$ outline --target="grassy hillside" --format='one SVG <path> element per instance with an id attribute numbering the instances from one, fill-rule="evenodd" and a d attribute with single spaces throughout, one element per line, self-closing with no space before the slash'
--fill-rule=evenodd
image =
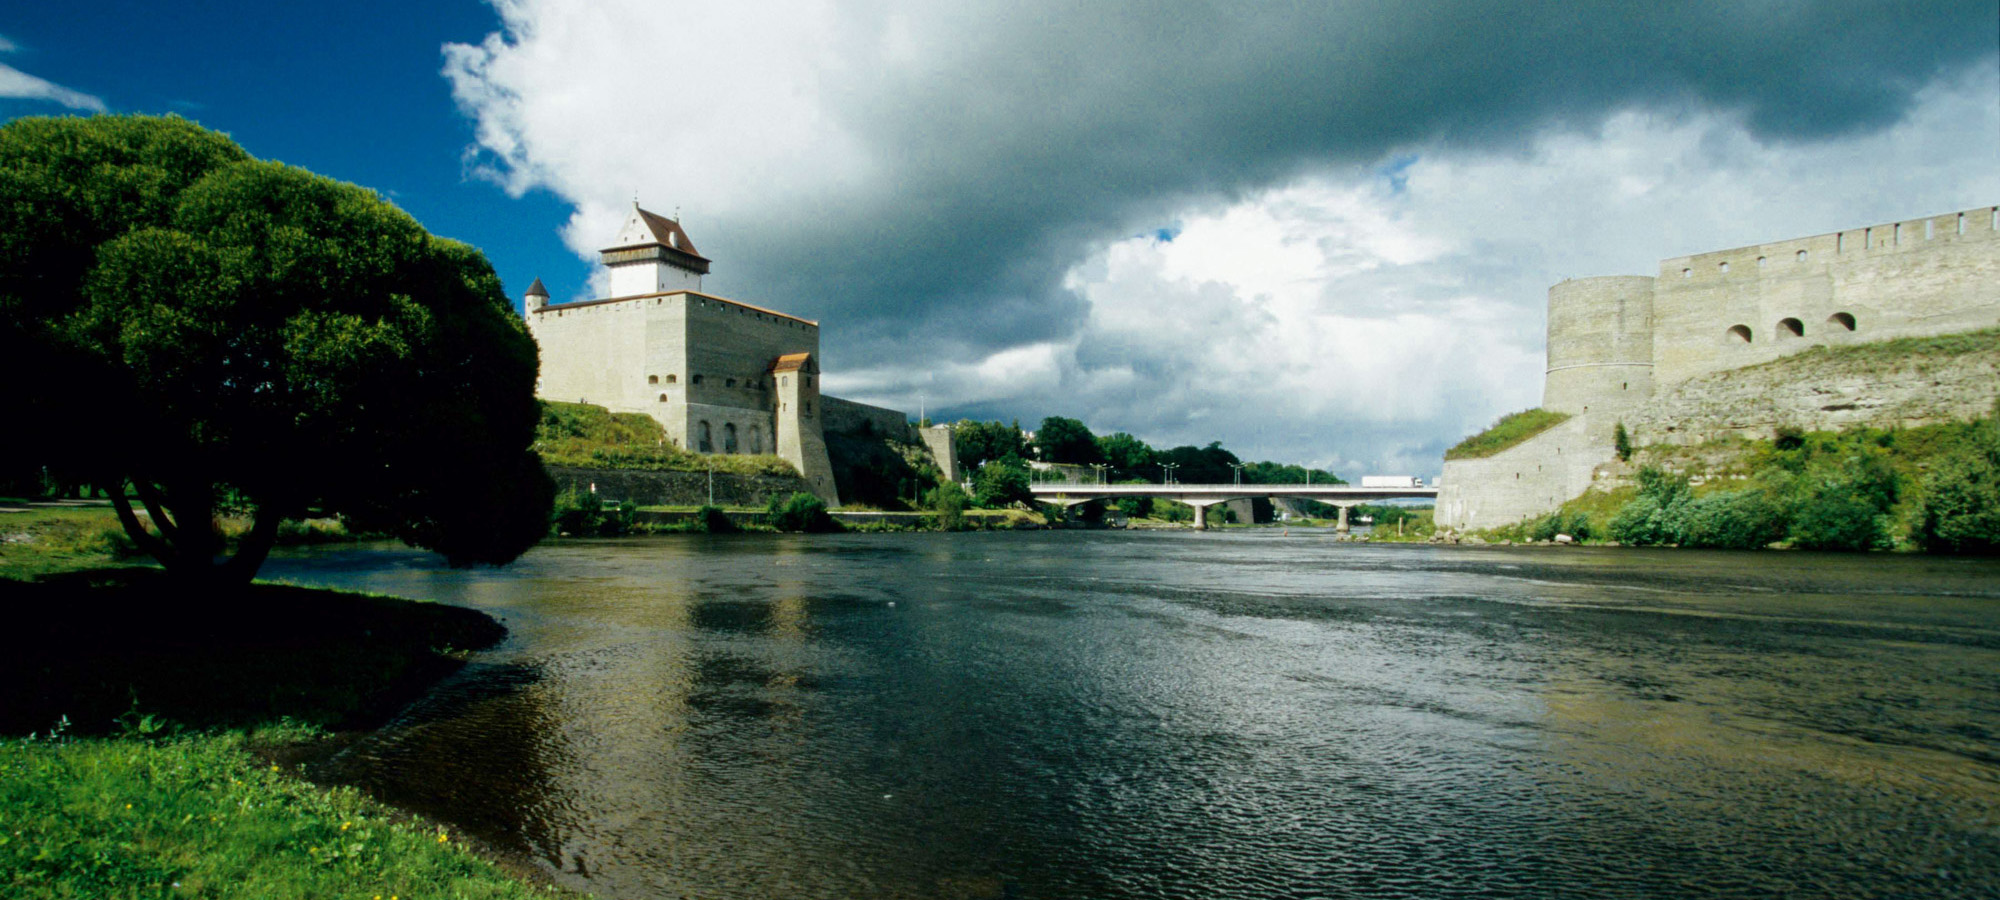
<path id="1" fill-rule="evenodd" d="M 1535 408 L 1505 415 L 1483 432 L 1465 439 L 1445 452 L 1445 460 L 1486 458 L 1492 456 L 1517 445 L 1569 419 L 1569 414 Z"/>
<path id="2" fill-rule="evenodd" d="M 643 414 L 615 413 L 595 405 L 543 400 L 535 447 L 546 464 L 560 466 L 661 471 L 714 471 L 748 475 L 796 476 L 796 469 L 775 455 L 701 454 L 672 445 L 660 423 Z"/>

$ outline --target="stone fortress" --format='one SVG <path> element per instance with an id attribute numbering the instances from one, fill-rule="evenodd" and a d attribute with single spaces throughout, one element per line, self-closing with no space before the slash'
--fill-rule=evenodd
<path id="1" fill-rule="evenodd" d="M 1614 459 L 1613 432 L 1621 421 L 1637 443 L 1696 443 L 1733 434 L 1769 438 L 1773 427 L 1836 428 L 1852 424 L 1905 425 L 1985 413 L 2000 390 L 1994 371 L 1977 366 L 1880 378 L 1830 372 L 1810 383 L 1768 383 L 1754 367 L 1815 347 L 1967 332 L 2000 326 L 2000 206 L 1664 260 L 1658 276 L 1612 276 L 1567 280 L 1549 289 L 1544 408 L 1572 418 L 1492 457 L 1445 462 L 1436 521 L 1457 530 L 1505 525 L 1548 512 L 1588 489 Z"/>
<path id="2" fill-rule="evenodd" d="M 701 292 L 701 279 L 710 269 L 678 221 L 643 210 L 636 205 L 600 260 L 609 270 L 609 297 L 553 305 L 539 278 L 528 291 L 524 303 L 527 326 L 541 349 L 537 395 L 545 399 L 596 404 L 616 412 L 645 414 L 661 423 L 673 444 L 702 453 L 775 454 L 793 465 L 815 493 L 831 506 L 840 504 L 824 434 L 867 434 L 926 445 L 947 477 L 957 477 L 948 428 L 911 428 L 905 413 L 822 395 L 818 322 Z"/>

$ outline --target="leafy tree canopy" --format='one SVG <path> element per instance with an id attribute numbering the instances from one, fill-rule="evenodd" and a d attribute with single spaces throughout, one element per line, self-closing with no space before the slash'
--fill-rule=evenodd
<path id="1" fill-rule="evenodd" d="M 981 422 L 962 420 L 952 425 L 954 439 L 961 467 L 970 470 L 976 470 L 988 461 L 1008 456 L 1023 458 L 1029 453 L 1027 442 L 1017 423 Z"/>
<path id="2" fill-rule="evenodd" d="M 1046 462 L 1082 465 L 1104 462 L 1103 455 L 1093 434 L 1081 421 L 1071 418 L 1053 416 L 1044 419 L 1035 435 L 1034 444 L 1040 459 Z"/>
<path id="3" fill-rule="evenodd" d="M 72 377 L 29 381 L 28 427 L 66 437 L 60 454 L 43 445 L 41 462 L 112 490 L 128 533 L 173 572 L 192 578 L 242 581 L 255 574 L 283 517 L 340 514 L 362 529 L 387 530 L 458 563 L 506 563 L 532 545 L 546 529 L 553 489 L 532 450 L 536 351 L 483 255 L 467 245 L 437 238 L 373 192 L 280 164 L 253 160 L 226 138 L 177 118 L 102 117 L 10 122 L 0 133 L 0 191 L 36 198 L 57 212 L 0 202 L 0 302 L 27 314 L 14 336 L 43 348 L 43 359 Z M 213 517 L 224 503 L 246 507 L 257 521 L 233 558 L 219 564 Z M 129 484 L 147 510 L 147 522 L 135 516 L 122 488 Z M 60 416 L 80 409 L 110 414 Z"/>
<path id="4" fill-rule="evenodd" d="M 1111 465 L 1117 475 L 1135 477 L 1143 475 L 1143 470 L 1154 463 L 1154 450 L 1143 441 L 1125 432 L 1117 432 L 1097 438 L 1097 444 L 1104 461 Z"/>

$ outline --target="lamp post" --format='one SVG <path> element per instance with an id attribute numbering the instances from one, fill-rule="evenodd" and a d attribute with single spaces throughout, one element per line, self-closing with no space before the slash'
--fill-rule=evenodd
<path id="1" fill-rule="evenodd" d="M 1160 464 L 1163 471 L 1163 485 L 1175 483 L 1173 481 L 1172 470 L 1177 468 L 1182 464 Z"/>
<path id="2" fill-rule="evenodd" d="M 1097 471 L 1097 483 L 1101 485 L 1105 483 L 1105 471 L 1109 466 L 1106 464 L 1090 464 L 1091 467 Z"/>
<path id="3" fill-rule="evenodd" d="M 1242 484 L 1241 477 L 1242 470 L 1249 464 L 1237 463 L 1230 463 L 1228 464 L 1234 471 L 1235 483 L 1238 487 Z"/>

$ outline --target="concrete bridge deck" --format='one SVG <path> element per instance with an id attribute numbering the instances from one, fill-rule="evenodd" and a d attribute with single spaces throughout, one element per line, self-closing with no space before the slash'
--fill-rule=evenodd
<path id="1" fill-rule="evenodd" d="M 1438 487 L 1362 487 L 1351 485 L 1262 484 L 1127 484 L 1038 483 L 1031 485 L 1031 493 L 1037 501 L 1073 506 L 1097 500 L 1131 497 L 1150 497 L 1186 503 L 1195 509 L 1195 528 L 1206 528 L 1206 511 L 1209 506 L 1233 500 L 1263 497 L 1308 499 L 1337 506 L 1339 510 L 1338 531 L 1348 531 L 1348 508 L 1361 503 L 1398 499 L 1436 499 Z"/>

